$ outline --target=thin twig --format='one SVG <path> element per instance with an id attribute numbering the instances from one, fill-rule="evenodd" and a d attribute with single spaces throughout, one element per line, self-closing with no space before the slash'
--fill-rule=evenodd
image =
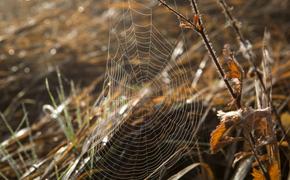
<path id="1" fill-rule="evenodd" d="M 198 18 L 196 23 L 194 23 L 178 12 L 171 7 L 165 2 L 162 0 L 158 0 L 161 4 L 167 8 L 176 15 L 183 20 L 189 24 L 193 30 L 199 34 L 202 38 L 205 45 L 213 61 L 217 68 L 219 73 L 226 85 L 226 86 L 230 93 L 232 97 L 235 101 L 237 108 L 241 108 L 241 103 L 238 97 L 235 93 L 228 80 L 225 76 L 225 73 L 220 64 L 213 48 L 210 41 L 205 32 L 205 29 L 202 23 L 201 17 L 199 13 L 198 9 L 194 1 L 191 2 L 193 9 L 197 18 Z"/>
<path id="2" fill-rule="evenodd" d="M 249 140 L 248 138 L 249 144 L 251 149 L 254 154 L 254 156 L 259 165 L 260 168 L 266 180 L 270 180 L 269 174 L 267 172 L 264 168 L 259 158 L 255 148 L 254 145 L 255 143 L 254 138 L 251 133 L 247 133 L 249 134 Z"/>
<path id="3" fill-rule="evenodd" d="M 237 94 L 235 94 L 235 93 L 229 82 L 225 77 L 225 73 L 222 68 L 215 53 L 214 49 L 211 44 L 210 40 L 207 36 L 205 32 L 206 32 L 205 28 L 202 21 L 201 16 L 198 9 L 197 4 L 195 1 L 196 0 L 191 0 L 190 3 L 193 11 L 198 18 L 198 31 L 204 41 L 205 44 L 218 70 L 226 85 L 231 95 L 235 101 L 236 103 L 237 108 L 241 108 L 241 102 Z"/>
<path id="4" fill-rule="evenodd" d="M 157 0 L 159 1 L 161 5 L 165 6 L 166 8 L 172 12 L 181 19 L 188 23 L 192 26 L 195 31 L 196 29 L 196 25 L 191 21 L 183 15 L 182 14 L 178 12 L 167 4 L 167 3 L 163 1 L 165 0 Z"/>

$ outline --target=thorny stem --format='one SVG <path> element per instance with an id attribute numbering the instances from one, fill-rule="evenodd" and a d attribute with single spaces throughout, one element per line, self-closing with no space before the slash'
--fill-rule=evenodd
<path id="1" fill-rule="evenodd" d="M 225 83 L 232 97 L 235 101 L 238 109 L 241 108 L 241 102 L 238 96 L 234 92 L 234 91 L 229 82 L 225 77 L 225 74 L 220 64 L 213 48 L 211 44 L 210 40 L 206 35 L 204 26 L 202 22 L 201 16 L 198 9 L 197 4 L 195 1 L 196 0 L 191 0 L 190 2 L 192 9 L 192 10 L 198 17 L 198 23 L 200 27 L 198 31 L 202 38 L 217 68 Z"/>
<path id="2" fill-rule="evenodd" d="M 236 104 L 237 108 L 241 108 L 241 104 L 239 100 L 238 101 L 238 97 L 234 92 L 234 91 L 231 86 L 229 82 L 225 77 L 225 74 L 215 54 L 214 50 L 213 50 L 210 42 L 208 38 L 204 32 L 205 31 L 201 31 L 200 34 L 203 39 L 206 46 L 216 66 L 228 89 L 231 95 L 236 102 Z"/>
<path id="3" fill-rule="evenodd" d="M 266 87 L 263 81 L 262 75 L 261 74 L 258 70 L 258 68 L 256 64 L 254 63 L 254 59 L 253 55 L 249 50 L 247 47 L 247 42 L 243 36 L 240 29 L 237 24 L 236 21 L 232 15 L 227 4 L 224 0 L 218 0 L 219 3 L 224 11 L 224 12 L 236 34 L 238 38 L 238 39 L 243 46 L 246 47 L 246 52 L 249 58 L 247 58 L 247 59 L 253 68 L 254 72 L 260 83 L 265 94 L 266 94 L 268 102 L 270 102 L 270 97 Z M 280 120 L 280 118 L 271 101 L 271 105 L 273 108 L 275 114 Z"/>
<path id="4" fill-rule="evenodd" d="M 205 32 L 204 28 L 201 29 L 203 30 L 199 32 L 203 38 L 208 49 L 211 54 L 214 61 L 217 61 L 217 62 L 215 62 L 222 77 L 225 77 L 222 70 L 219 69 L 220 66 L 216 58 L 216 56 L 210 51 L 214 51 L 213 50 L 210 45 L 209 40 L 206 35 Z M 264 176 L 266 180 L 270 180 L 269 174 L 267 173 L 259 159 L 254 147 L 254 137 L 249 132 L 250 141 L 250 145 L 261 170 L 262 170 Z M 248 49 L 247 50 L 247 54 L 248 54 L 250 58 L 249 60 L 251 64 L 254 68 L 256 75 L 261 83 L 264 90 L 266 94 L 267 94 L 268 100 L 270 100 L 269 95 L 266 91 L 267 91 L 262 79 L 261 74 L 258 72 L 257 67 L 252 60 L 253 58 L 252 54 L 250 53 Z M 199 17 L 199 24 L 203 27 L 201 17 L 200 15 L 196 1 L 197 0 L 190 0 L 190 3 L 192 7 L 193 12 Z M 232 89 L 228 82 L 224 79 L 227 86 L 234 99 L 235 99 L 238 107 L 239 108 L 241 107 L 241 103 L 239 98 L 233 93 L 231 91 Z M 239 36 L 244 46 L 247 47 L 246 44 L 246 42 L 238 28 L 236 24 L 235 22 L 236 32 Z M 233 19 L 230 21 L 234 22 Z M 220 0 L 221 3 L 222 0 Z"/>
<path id="5" fill-rule="evenodd" d="M 197 24 L 195 24 L 178 12 L 171 7 L 165 2 L 162 0 L 158 0 L 160 3 L 176 15 L 183 20 L 192 26 L 192 29 L 196 32 L 201 36 L 206 47 L 213 61 L 217 68 L 219 73 L 226 85 L 226 86 L 235 102 L 238 109 L 242 108 L 241 103 L 238 97 L 235 93 L 228 80 L 225 76 L 225 73 L 220 64 L 213 48 L 210 41 L 205 32 L 205 29 L 202 23 L 198 9 L 195 2 L 193 0 L 191 1 L 191 5 L 195 14 L 198 18 L 198 20 Z"/>
<path id="6" fill-rule="evenodd" d="M 260 83 L 264 93 L 266 96 L 268 103 L 270 103 L 271 106 L 274 114 L 277 120 L 277 123 L 279 127 L 281 130 L 283 136 L 286 137 L 287 142 L 290 144 L 290 139 L 288 138 L 287 137 L 286 133 L 282 126 L 281 121 L 281 119 L 277 110 L 275 106 L 271 100 L 270 95 L 268 92 L 264 82 L 261 74 L 258 70 L 258 68 L 256 64 L 254 63 L 254 59 L 253 55 L 249 50 L 247 47 L 247 42 L 242 33 L 235 19 L 231 13 L 228 5 L 225 1 L 226 0 L 217 0 L 223 10 L 225 15 L 228 19 L 238 38 L 237 38 L 240 43 L 245 47 L 246 47 L 246 52 L 249 58 L 247 58 L 248 62 L 250 63 L 257 78 Z"/>
<path id="7" fill-rule="evenodd" d="M 226 16 L 230 21 L 230 23 L 232 27 L 237 35 L 239 39 L 243 44 L 244 45 L 246 45 L 246 41 L 243 36 L 243 35 L 240 30 L 240 29 L 237 24 L 236 20 L 235 20 L 230 12 L 229 8 L 227 4 L 224 0 L 218 0 L 219 3 L 224 11 L 224 12 Z"/>
<path id="8" fill-rule="evenodd" d="M 204 28 L 200 14 L 195 0 L 190 0 L 190 5 L 191 3 L 192 10 L 198 18 L 197 23 L 197 24 L 192 23 L 191 21 L 186 18 L 181 14 L 172 8 L 168 5 L 162 0 L 158 0 L 161 4 L 167 8 L 180 18 L 182 19 L 191 25 L 193 30 L 197 32 L 202 38 L 205 45 L 213 61 L 217 68 L 219 73 L 222 77 L 233 99 L 235 100 L 237 108 L 241 108 L 241 102 L 239 98 L 234 92 L 234 91 L 230 85 L 229 81 L 225 78 L 225 73 L 222 68 L 220 64 L 213 48 L 210 41 L 205 32 L 205 28 Z M 250 133 L 250 145 L 257 161 L 264 175 L 267 180 L 270 179 L 269 176 L 262 165 L 255 150 L 253 145 L 254 141 L 253 135 L 252 137 Z M 256 75 L 261 78 L 258 79 L 262 80 L 261 74 L 257 75 L 259 74 Z M 246 43 L 242 37 L 243 41 L 241 40 L 244 44 Z M 258 72 L 257 67 L 255 72 Z M 238 31 L 240 35 L 241 35 L 240 31 Z"/>
<path id="9" fill-rule="evenodd" d="M 195 31 L 196 31 L 196 25 L 187 18 L 180 13 L 178 12 L 167 4 L 167 3 L 163 1 L 165 0 L 158 0 L 160 3 L 161 4 L 171 11 L 172 12 L 181 19 L 188 23 L 192 26 Z"/>

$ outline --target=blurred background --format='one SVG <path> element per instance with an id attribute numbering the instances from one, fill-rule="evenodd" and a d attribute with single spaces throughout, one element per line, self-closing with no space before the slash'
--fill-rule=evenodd
<path id="1" fill-rule="evenodd" d="M 0 129 L 0 142 L 11 138 L 11 131 L 16 132 L 25 127 L 30 127 L 37 144 L 36 152 L 38 159 L 44 159 L 52 155 L 63 142 L 65 138 L 58 125 L 48 117 L 46 112 L 43 108 L 44 105 L 53 103 L 50 96 L 56 97 L 56 103 L 61 105 L 69 96 L 73 99 L 70 103 L 71 119 L 91 119 L 96 113 L 92 107 L 101 93 L 106 70 L 108 50 L 112 45 L 108 46 L 108 33 L 118 17 L 113 14 L 124 6 L 119 1 L 95 0 L 0 0 L 0 110 L 1 114 Z M 289 103 L 283 104 L 289 95 L 290 89 L 290 44 L 289 0 L 250 0 L 246 1 L 236 0 L 227 1 L 233 8 L 232 12 L 245 36 L 252 44 L 258 66 L 262 60 L 262 49 L 265 29 L 272 36 L 269 45 L 273 59 L 272 65 L 273 81 L 273 100 L 280 113 L 289 111 Z M 217 118 L 214 114 L 215 110 L 223 108 L 230 109 L 224 99 L 230 98 L 222 85 L 214 67 L 209 58 L 200 38 L 190 30 L 181 30 L 176 16 L 156 4 L 153 17 L 155 25 L 173 44 L 182 40 L 186 56 L 183 57 L 182 63 L 188 72 L 194 75 L 200 67 L 201 62 L 206 62 L 203 74 L 193 89 L 205 93 L 201 96 L 206 100 L 203 104 L 204 109 L 210 106 L 209 114 L 205 121 L 209 122 L 199 133 L 200 140 L 207 144 L 209 140 L 209 134 L 218 122 Z M 204 18 L 208 33 L 219 57 L 225 44 L 230 44 L 235 52 L 238 60 L 244 67 L 246 74 L 250 71 L 250 66 L 239 50 L 240 45 L 236 42 L 236 37 L 216 0 L 200 0 L 200 9 Z M 223 155 L 219 154 L 215 156 L 205 155 L 204 160 L 211 165 L 215 175 L 220 178 L 228 178 L 231 171 L 219 171 L 225 168 L 233 169 L 222 161 L 215 161 L 223 159 Z M 166 2 L 183 14 L 190 18 L 192 14 L 187 1 L 168 0 Z M 245 104 L 253 105 L 255 100 L 253 80 L 249 75 L 249 79 L 245 81 Z M 194 149 L 188 156 L 176 165 L 170 173 L 175 172 L 186 164 L 190 164 L 191 160 L 200 158 L 191 156 L 198 150 Z M 7 175 L 11 170 L 5 162 L 0 162 L 0 171 Z M 15 141 L 9 141 L 7 146 L 10 153 L 16 151 L 17 146 Z M 86 128 L 75 122 L 74 127 L 79 134 L 83 133 Z M 20 168 L 24 173 L 32 163 Z M 24 144 L 28 143 L 27 139 L 18 139 Z M 207 152 L 208 146 L 200 148 Z M 10 178 L 16 178 L 12 174 Z M 207 86 L 208 90 L 203 91 Z M 59 95 L 62 90 L 63 94 Z"/>

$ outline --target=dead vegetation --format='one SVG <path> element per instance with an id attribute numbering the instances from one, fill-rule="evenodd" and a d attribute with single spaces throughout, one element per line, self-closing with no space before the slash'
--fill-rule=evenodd
<path id="1" fill-rule="evenodd" d="M 119 21 L 128 5 L 127 1 L 118 1 L 114 2 L 91 0 L 81 1 L 51 0 L 43 2 L 30 0 L 31 1 L 15 1 L 0 2 L 0 130 L 1 134 L 0 155 L 0 178 L 5 179 L 127 179 L 266 179 L 287 179 L 289 172 L 290 85 L 289 22 L 288 1 L 278 0 L 265 1 L 209 0 L 198 1 L 192 0 L 181 2 L 172 0 L 155 2 L 147 0 L 141 3 L 133 0 L 129 10 L 144 10 L 144 14 L 135 20 L 146 25 L 148 19 L 146 15 L 149 6 L 153 10 L 153 23 L 157 30 L 149 31 L 157 40 L 150 40 L 151 53 L 155 49 L 159 56 L 143 55 L 142 59 L 158 59 L 153 62 L 157 68 L 140 84 L 133 82 L 128 75 L 124 75 L 123 70 L 115 59 L 108 55 L 108 50 L 118 53 L 119 45 L 114 37 L 109 36 L 109 32 Z M 130 66 L 143 68 L 140 59 L 128 56 Z M 123 51 L 132 56 L 136 51 L 125 44 Z M 166 47 L 171 47 L 167 40 L 175 43 L 170 52 Z M 122 27 L 116 26 L 116 32 L 122 35 Z M 129 44 L 131 39 L 125 36 L 124 41 Z M 169 55 L 167 59 L 161 58 L 161 54 Z M 156 45 L 159 39 L 164 43 Z M 142 74 L 135 78 L 142 79 Z M 165 62 L 159 64 L 160 59 Z"/>

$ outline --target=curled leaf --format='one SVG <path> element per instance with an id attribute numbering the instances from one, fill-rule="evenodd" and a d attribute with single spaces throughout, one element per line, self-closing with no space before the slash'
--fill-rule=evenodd
<path id="1" fill-rule="evenodd" d="M 236 60 L 232 51 L 231 50 L 229 45 L 227 43 L 224 47 L 223 52 L 223 58 L 224 62 L 226 65 L 226 72 L 227 70 L 226 78 L 232 79 L 236 78 L 240 80 L 241 82 L 242 78 L 242 74 L 243 72 L 242 68 Z"/>
<path id="2" fill-rule="evenodd" d="M 225 78 L 231 80 L 233 89 L 234 89 L 235 93 L 238 98 L 238 101 L 240 101 L 242 94 L 243 75 L 243 70 L 239 63 L 237 61 L 234 56 L 234 54 L 230 47 L 231 46 L 227 44 L 224 46 L 223 53 L 223 62 L 225 70 Z"/>
<path id="3" fill-rule="evenodd" d="M 232 111 L 228 112 L 218 111 L 218 113 L 217 115 L 221 118 L 221 122 L 211 134 L 210 144 L 211 150 L 212 154 L 213 153 L 217 152 L 220 148 L 227 144 L 234 142 L 238 140 L 242 140 L 239 138 L 234 138 L 227 136 L 225 136 L 225 133 L 233 126 L 240 121 L 241 111 L 242 110 L 237 110 L 239 111 Z"/>

